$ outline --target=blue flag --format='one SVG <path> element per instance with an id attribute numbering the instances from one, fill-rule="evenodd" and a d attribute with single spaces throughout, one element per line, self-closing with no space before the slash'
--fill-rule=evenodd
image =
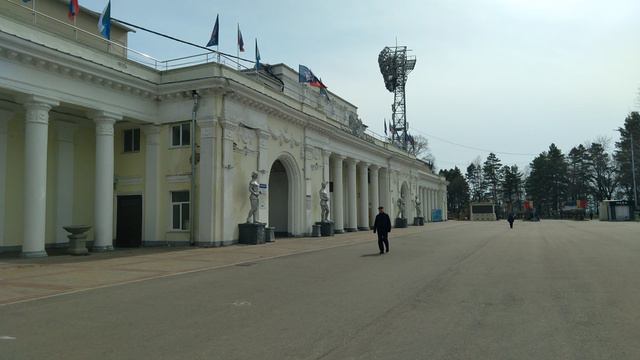
<path id="1" fill-rule="evenodd" d="M 107 39 L 110 40 L 111 17 L 110 14 L 110 0 L 109 0 L 106 6 L 101 14 L 99 18 L 98 25 L 99 32 Z"/>
<path id="2" fill-rule="evenodd" d="M 219 15 L 217 15 L 216 18 L 215 24 L 209 41 L 206 46 L 208 47 L 213 46 L 218 46 L 219 44 Z"/>
<path id="3" fill-rule="evenodd" d="M 260 68 L 260 59 L 261 61 L 260 53 L 258 48 L 257 39 L 255 39 L 255 53 L 256 65 L 256 69 L 259 70 Z"/>

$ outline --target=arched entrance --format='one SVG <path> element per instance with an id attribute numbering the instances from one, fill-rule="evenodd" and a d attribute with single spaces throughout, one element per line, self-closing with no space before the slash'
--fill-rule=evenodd
<path id="1" fill-rule="evenodd" d="M 290 234 L 289 229 L 289 201 L 288 197 L 289 181 L 285 167 L 280 160 L 276 160 L 272 165 L 269 177 L 269 226 L 275 228 L 275 235 L 278 237 L 288 236 Z"/>
<path id="2" fill-rule="evenodd" d="M 268 197 L 269 227 L 275 227 L 274 233 L 277 237 L 302 235 L 303 229 L 302 186 L 302 176 L 295 160 L 292 155 L 285 153 L 278 157 L 272 165 L 269 176 L 268 193 Z"/>

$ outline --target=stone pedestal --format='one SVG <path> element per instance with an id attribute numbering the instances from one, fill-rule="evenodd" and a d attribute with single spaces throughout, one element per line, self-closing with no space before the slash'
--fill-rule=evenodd
<path id="1" fill-rule="evenodd" d="M 325 237 L 328 236 L 334 236 L 335 230 L 334 222 L 328 221 L 324 222 L 316 222 L 316 226 L 317 225 L 321 226 L 321 236 Z"/>
<path id="2" fill-rule="evenodd" d="M 395 221 L 395 228 L 407 228 L 408 226 L 407 219 L 405 218 L 396 218 Z"/>
<path id="3" fill-rule="evenodd" d="M 315 225 L 312 225 L 312 232 L 311 236 L 314 237 L 320 237 L 321 235 L 321 225 L 317 224 L 313 224 Z"/>
<path id="4" fill-rule="evenodd" d="M 265 242 L 275 242 L 275 227 L 265 227 Z"/>
<path id="5" fill-rule="evenodd" d="M 89 253 L 86 247 L 86 239 L 87 237 L 86 232 L 92 227 L 85 225 L 72 225 L 62 227 L 68 232 L 72 235 L 68 235 L 69 241 L 69 246 L 68 253 L 72 255 L 88 255 Z"/>
<path id="6" fill-rule="evenodd" d="M 414 220 L 413 225 L 416 226 L 424 226 L 424 217 L 414 217 Z"/>
<path id="7" fill-rule="evenodd" d="M 250 244 L 254 245 L 259 244 L 265 244 L 265 223 L 244 223 L 239 225 L 239 244 Z"/>

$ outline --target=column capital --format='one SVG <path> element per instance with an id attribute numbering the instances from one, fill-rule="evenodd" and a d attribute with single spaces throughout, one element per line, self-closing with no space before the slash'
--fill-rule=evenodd
<path id="1" fill-rule="evenodd" d="M 326 149 L 322 149 L 322 152 L 323 156 L 329 158 L 332 154 L 332 152 L 331 151 Z"/>
<path id="2" fill-rule="evenodd" d="M 363 161 L 359 161 L 358 164 L 360 167 L 367 168 L 369 167 L 369 162 Z"/>
<path id="3" fill-rule="evenodd" d="M 117 121 L 122 120 L 123 115 L 115 112 L 102 110 L 93 110 L 88 112 L 87 111 L 87 116 L 95 122 L 110 122 L 114 123 Z"/>
<path id="4" fill-rule="evenodd" d="M 339 161 L 344 161 L 346 158 L 347 157 L 340 154 L 334 153 L 333 155 L 332 153 L 332 158 L 333 156 L 334 160 Z"/>
<path id="5" fill-rule="evenodd" d="M 369 166 L 369 169 L 373 171 L 376 171 L 380 170 L 381 167 L 379 165 L 373 164 Z"/>
<path id="6" fill-rule="evenodd" d="M 269 132 L 265 130 L 261 129 L 256 129 L 256 133 L 258 137 L 261 141 L 267 141 L 270 137 L 271 136 Z"/>
<path id="7" fill-rule="evenodd" d="M 25 95 L 18 98 L 18 99 L 23 105 L 25 109 L 30 110 L 44 110 L 48 111 L 53 107 L 59 105 L 59 101 L 55 99 L 43 96 L 35 95 Z"/>
<path id="8" fill-rule="evenodd" d="M 223 120 L 225 121 L 220 121 L 220 125 L 222 126 L 223 130 L 223 139 L 228 140 L 233 140 L 234 138 L 235 132 L 238 128 L 238 124 L 229 121 Z"/>
<path id="9" fill-rule="evenodd" d="M 357 160 L 353 158 L 347 157 L 345 161 L 350 165 L 355 166 L 357 162 Z"/>

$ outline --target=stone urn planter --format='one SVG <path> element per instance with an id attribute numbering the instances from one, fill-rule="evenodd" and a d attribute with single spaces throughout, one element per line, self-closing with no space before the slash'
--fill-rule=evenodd
<path id="1" fill-rule="evenodd" d="M 69 241 L 69 247 L 68 252 L 72 255 L 88 255 L 89 253 L 86 247 L 86 240 L 87 236 L 86 232 L 90 230 L 92 226 L 86 225 L 71 225 L 62 227 L 66 231 L 72 234 L 68 235 Z"/>

